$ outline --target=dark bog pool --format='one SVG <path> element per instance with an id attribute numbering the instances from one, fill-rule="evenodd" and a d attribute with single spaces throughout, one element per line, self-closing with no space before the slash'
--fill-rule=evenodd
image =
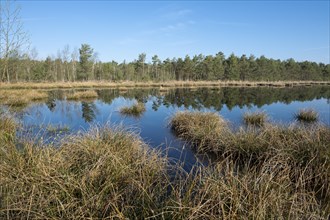
<path id="1" fill-rule="evenodd" d="M 330 122 L 330 90 L 328 86 L 315 86 L 311 87 L 273 88 L 209 88 L 187 89 L 179 88 L 161 92 L 158 88 L 150 89 L 131 89 L 124 91 L 116 89 L 104 89 L 96 90 L 98 94 L 98 99 L 90 100 L 66 100 L 66 94 L 74 92 L 73 90 L 55 90 L 49 91 L 49 100 L 42 102 L 32 103 L 16 112 L 26 129 L 36 137 L 51 141 L 57 140 L 69 133 L 88 130 L 92 126 L 115 126 L 120 125 L 129 130 L 133 130 L 139 133 L 142 139 L 152 147 L 164 150 L 170 157 L 191 163 L 195 163 L 196 159 L 193 152 L 181 141 L 177 139 L 168 126 L 169 119 L 175 112 L 183 110 L 196 111 L 209 111 L 218 113 L 229 122 L 234 129 L 242 125 L 242 117 L 245 112 L 252 111 L 263 111 L 267 113 L 272 123 L 288 124 L 294 122 L 294 113 L 303 108 L 314 108 L 319 114 L 320 122 L 329 126 Z M 137 101 L 145 103 L 146 111 L 139 117 L 133 117 L 121 115 L 119 109 L 124 106 L 129 106 Z"/>

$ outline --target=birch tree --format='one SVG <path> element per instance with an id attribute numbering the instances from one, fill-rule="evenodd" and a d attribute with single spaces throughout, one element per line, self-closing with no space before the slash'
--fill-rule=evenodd
<path id="1" fill-rule="evenodd" d="M 72 72 L 71 80 L 74 81 L 76 80 L 77 76 L 76 77 L 77 67 L 77 62 L 79 55 L 78 49 L 75 47 L 72 52 L 71 55 L 71 74 Z"/>
<path id="2" fill-rule="evenodd" d="M 0 69 L 1 75 L 1 81 L 5 81 L 10 82 L 12 73 L 10 71 L 10 62 L 11 58 L 17 58 L 22 52 L 24 48 L 28 46 L 28 34 L 24 29 L 22 20 L 20 16 L 21 9 L 14 1 L 6 0 L 2 0 L 0 3 L 0 49 L 1 71 Z"/>

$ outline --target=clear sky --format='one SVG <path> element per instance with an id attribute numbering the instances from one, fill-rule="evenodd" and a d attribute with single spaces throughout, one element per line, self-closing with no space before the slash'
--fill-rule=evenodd
<path id="1" fill-rule="evenodd" d="M 162 59 L 198 54 L 213 55 L 221 50 L 227 57 L 232 53 L 239 56 L 243 54 L 259 56 L 264 55 L 269 58 L 282 59 L 293 58 L 298 61 L 306 60 L 320 62 L 329 63 L 329 1 L 123 1 L 18 1 L 22 9 L 21 14 L 25 28 L 29 32 L 32 45 L 38 50 L 38 59 L 43 59 L 50 55 L 54 55 L 66 45 L 79 48 L 82 43 L 90 44 L 98 54 L 100 61 L 114 61 L 122 62 L 125 58 L 128 62 L 137 59 L 139 53 L 146 52 L 148 62 L 155 53 Z"/>

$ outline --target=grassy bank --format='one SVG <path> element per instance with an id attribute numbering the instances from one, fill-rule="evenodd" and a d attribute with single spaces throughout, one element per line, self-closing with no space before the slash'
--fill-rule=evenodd
<path id="1" fill-rule="evenodd" d="M 195 145 L 210 145 L 203 150 L 210 152 L 213 148 L 218 157 L 217 161 L 207 167 L 195 166 L 191 172 L 187 173 L 178 165 L 170 165 L 168 159 L 156 151 L 151 149 L 134 134 L 115 128 L 95 128 L 81 136 L 68 136 L 58 149 L 48 146 L 36 146 L 32 143 L 15 140 L 15 131 L 19 129 L 12 119 L 0 114 L 0 219 L 151 219 L 300 219 L 305 218 L 326 219 L 330 212 L 329 193 L 329 128 L 315 127 L 307 131 L 291 128 L 268 127 L 259 133 L 247 132 L 231 133 L 227 128 L 227 124 L 215 114 L 206 114 L 192 113 L 187 117 L 182 113 L 182 117 L 194 122 L 185 122 L 181 117 L 181 131 L 190 134 L 184 137 L 194 140 Z M 199 131 L 199 136 L 194 138 L 190 126 L 195 126 L 194 131 Z M 221 136 L 221 140 L 213 140 Z"/>
<path id="2" fill-rule="evenodd" d="M 236 86 L 247 87 L 270 86 L 277 87 L 288 87 L 306 85 L 304 86 L 319 85 L 330 85 L 330 81 L 268 81 L 206 81 L 173 81 L 157 82 L 149 81 L 145 82 L 123 81 L 118 82 L 96 81 L 86 81 L 84 82 L 41 82 L 37 83 L 31 82 L 5 83 L 0 83 L 0 89 L 38 89 L 73 88 L 119 88 L 122 90 L 135 87 L 159 87 L 161 91 L 166 89 L 164 88 L 185 87 L 220 87 Z"/>
<path id="3" fill-rule="evenodd" d="M 32 101 L 43 100 L 41 99 L 46 99 L 48 96 L 47 92 L 42 91 L 30 90 L 25 89 L 23 90 L 1 90 L 0 88 L 0 103 L 8 105 L 16 106 L 25 105 L 31 103 Z"/>
<path id="4" fill-rule="evenodd" d="M 86 99 L 90 99 L 97 98 L 98 96 L 97 92 L 93 90 L 88 90 L 86 91 L 75 91 L 74 93 L 70 94 L 67 95 L 67 99 L 70 100 Z"/>

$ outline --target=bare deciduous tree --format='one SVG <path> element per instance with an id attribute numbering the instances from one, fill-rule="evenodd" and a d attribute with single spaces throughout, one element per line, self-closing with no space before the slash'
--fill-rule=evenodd
<path id="1" fill-rule="evenodd" d="M 71 58 L 72 72 L 72 81 L 75 81 L 77 77 L 76 76 L 77 62 L 79 55 L 78 48 L 75 47 L 72 52 L 71 54 Z"/>
<path id="2" fill-rule="evenodd" d="M 65 80 L 68 81 L 70 80 L 69 66 L 70 58 L 70 47 L 69 45 L 65 45 L 62 51 L 62 59 L 64 67 L 63 69 L 64 73 L 63 75 L 65 76 Z"/>
<path id="3" fill-rule="evenodd" d="M 20 10 L 21 12 L 20 6 L 16 5 L 15 1 L 6 0 L 2 0 L 0 3 L 0 58 L 2 62 L 1 75 L 1 80 L 7 80 L 7 82 L 10 82 L 11 76 L 10 69 L 9 67 L 11 58 L 16 58 L 21 54 L 24 47 L 28 45 L 29 41 L 28 40 L 28 35 L 26 31 L 24 31 L 23 26 L 22 20 L 20 16 Z"/>

